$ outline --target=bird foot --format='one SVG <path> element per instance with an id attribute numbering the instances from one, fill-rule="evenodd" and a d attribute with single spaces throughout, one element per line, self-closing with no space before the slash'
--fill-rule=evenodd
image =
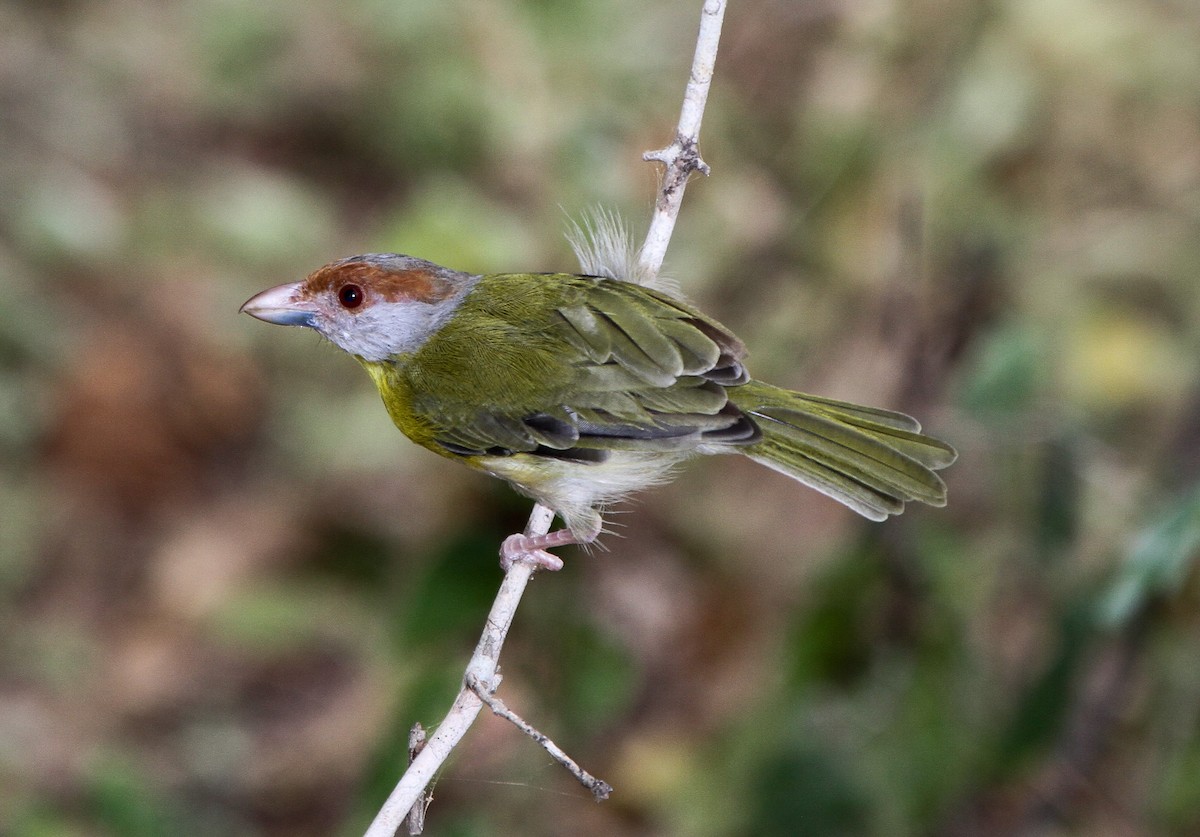
<path id="1" fill-rule="evenodd" d="M 521 534 L 513 534 L 505 539 L 500 550 L 500 566 L 506 573 L 515 561 L 523 561 L 533 564 L 535 568 L 556 571 L 564 566 L 562 559 L 545 550 L 550 548 L 577 543 L 576 539 L 569 530 L 564 529 L 546 534 L 533 536 Z"/>

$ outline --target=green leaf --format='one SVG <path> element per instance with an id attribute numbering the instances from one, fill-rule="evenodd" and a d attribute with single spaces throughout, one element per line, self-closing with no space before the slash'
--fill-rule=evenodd
<path id="1" fill-rule="evenodd" d="M 821 749 L 814 743 L 803 747 L 775 754 L 759 765 L 749 802 L 753 811 L 751 833 L 765 837 L 769 835 L 852 835 L 865 833 L 869 820 L 869 801 L 851 772 L 840 762 L 838 753 Z M 804 828 L 796 830 L 800 822 Z"/>
<path id="2" fill-rule="evenodd" d="M 1045 351 L 1040 338 L 1029 326 L 1018 323 L 1003 324 L 987 336 L 966 364 L 967 372 L 961 399 L 963 405 L 972 415 L 984 420 L 1002 420 L 1010 418 L 1030 408 L 1043 381 Z"/>
<path id="3" fill-rule="evenodd" d="M 1172 594 L 1180 587 L 1200 550 L 1200 482 L 1164 511 L 1162 515 L 1137 535 L 1115 582 L 1100 602 L 1098 616 L 1100 622 L 1107 627 L 1118 627 L 1139 613 L 1152 600 Z"/>

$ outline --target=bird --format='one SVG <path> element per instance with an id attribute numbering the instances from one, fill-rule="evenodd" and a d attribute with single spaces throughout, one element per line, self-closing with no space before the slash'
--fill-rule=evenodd
<path id="1" fill-rule="evenodd" d="M 946 504 L 946 485 L 937 472 L 958 458 L 952 445 L 923 433 L 917 420 L 903 413 L 787 390 L 750 377 L 745 344 L 730 330 L 667 288 L 607 275 L 559 273 L 469 273 L 398 253 L 371 253 L 344 258 L 318 268 L 301 281 L 268 288 L 249 299 L 239 310 L 267 323 L 310 328 L 355 358 L 374 382 L 394 425 L 417 445 L 508 482 L 518 492 L 555 511 L 565 526 L 544 534 L 515 534 L 502 541 L 499 561 L 506 572 L 517 559 L 551 571 L 562 568 L 562 560 L 548 550 L 571 544 L 593 544 L 604 529 L 603 512 L 635 491 L 670 480 L 679 464 L 696 455 L 740 454 L 831 497 L 871 521 L 883 521 L 914 501 L 940 507 Z"/>

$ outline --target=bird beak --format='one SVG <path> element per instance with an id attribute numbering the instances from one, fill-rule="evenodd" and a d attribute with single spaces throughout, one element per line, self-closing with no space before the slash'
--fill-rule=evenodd
<path id="1" fill-rule="evenodd" d="M 241 306 L 238 313 L 245 313 L 263 321 L 274 324 L 315 327 L 316 304 L 300 297 L 302 283 L 292 283 L 274 287 L 263 291 L 254 296 Z"/>

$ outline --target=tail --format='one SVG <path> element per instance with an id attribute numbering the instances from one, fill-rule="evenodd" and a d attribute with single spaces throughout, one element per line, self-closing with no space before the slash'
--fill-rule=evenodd
<path id="1" fill-rule="evenodd" d="M 793 392 L 756 381 L 726 390 L 731 400 L 762 428 L 762 440 L 739 450 L 754 460 L 830 496 L 871 520 L 880 521 L 903 511 L 905 502 L 916 501 L 939 507 L 946 504 L 946 486 L 935 471 L 949 466 L 958 456 L 951 445 L 920 433 L 920 423 L 905 414 Z"/>

